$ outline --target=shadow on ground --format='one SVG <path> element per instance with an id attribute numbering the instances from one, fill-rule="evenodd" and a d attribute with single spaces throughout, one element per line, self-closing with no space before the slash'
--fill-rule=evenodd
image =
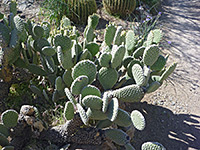
<path id="1" fill-rule="evenodd" d="M 132 104 L 127 108 L 130 110 L 134 110 L 136 109 L 140 111 L 144 114 L 146 121 L 146 128 L 142 131 L 136 131 L 132 142 L 135 148 L 138 150 L 141 148 L 142 143 L 149 141 L 159 142 L 163 144 L 166 148 L 168 150 L 186 150 L 190 148 L 196 149 L 200 149 L 200 125 L 198 121 L 197 121 L 200 117 L 192 114 L 173 114 L 173 112 L 163 107 L 148 104 L 146 102 L 142 103 L 138 103 Z"/>

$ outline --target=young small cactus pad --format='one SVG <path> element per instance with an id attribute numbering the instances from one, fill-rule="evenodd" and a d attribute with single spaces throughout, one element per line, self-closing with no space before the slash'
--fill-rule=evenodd
<path id="1" fill-rule="evenodd" d="M 137 110 L 133 110 L 135 111 L 132 111 L 131 115 L 131 119 L 133 124 L 135 128 L 139 130 L 143 130 L 145 127 L 145 119 L 143 115 Z"/>
<path id="2" fill-rule="evenodd" d="M 155 150 L 166 150 L 164 146 L 161 144 L 157 142 L 146 142 L 142 144 L 141 150 L 152 150 L 150 149 Z"/>
<path id="3" fill-rule="evenodd" d="M 74 118 L 74 107 L 72 103 L 73 102 L 67 101 L 69 102 L 66 102 L 64 110 L 64 116 L 66 120 L 70 120 Z"/>
<path id="4" fill-rule="evenodd" d="M 12 127 L 16 126 L 17 124 L 18 117 L 18 113 L 14 110 L 10 109 L 11 110 L 7 110 L 1 114 L 1 119 L 4 125 L 9 128 Z"/>
<path id="5" fill-rule="evenodd" d="M 110 139 L 111 140 L 115 143 L 119 145 L 125 146 L 124 145 L 128 143 L 129 143 L 130 139 L 130 138 L 126 133 L 119 129 L 107 129 L 106 131 L 105 129 L 105 134 L 106 138 Z"/>

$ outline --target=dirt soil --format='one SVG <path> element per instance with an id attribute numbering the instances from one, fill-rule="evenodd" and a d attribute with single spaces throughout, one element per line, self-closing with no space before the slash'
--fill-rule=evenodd
<path id="1" fill-rule="evenodd" d="M 200 59 L 200 0 L 165 0 L 162 5 L 163 13 L 160 22 L 165 36 L 164 41 L 171 41 L 170 48 L 164 49 L 163 53 L 170 54 L 168 65 L 174 62 L 178 62 L 177 68 L 170 78 L 165 82 L 160 89 L 153 93 L 145 96 L 141 103 L 133 104 L 127 109 L 136 109 L 141 110 L 145 116 L 147 125 L 144 131 L 136 131 L 134 138 L 132 143 L 137 150 L 139 150 L 142 144 L 147 141 L 156 141 L 161 143 L 165 146 L 167 150 L 200 150 Z M 40 17 L 35 13 L 39 11 L 39 6 L 37 0 L 33 5 L 23 10 L 23 14 L 25 14 L 27 19 L 33 17 L 40 20 Z M 112 20 L 119 23 L 119 20 L 115 20 L 115 18 L 110 18 L 101 14 L 105 24 Z M 129 23 L 120 20 L 120 24 L 121 24 L 125 27 L 129 26 Z"/>

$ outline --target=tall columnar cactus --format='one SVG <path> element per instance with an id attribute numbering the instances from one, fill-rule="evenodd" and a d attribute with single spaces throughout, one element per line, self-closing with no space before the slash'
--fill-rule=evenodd
<path id="1" fill-rule="evenodd" d="M 104 7 L 108 13 L 116 15 L 121 15 L 119 16 L 127 15 L 131 14 L 134 10 L 136 6 L 136 0 L 118 0 L 120 1 L 114 0 L 103 0 L 103 3 Z"/>
<path id="2" fill-rule="evenodd" d="M 84 24 L 87 22 L 88 16 L 94 14 L 92 13 L 96 13 L 97 9 L 96 3 L 95 0 L 67 0 L 66 2 L 69 8 L 68 8 L 70 11 L 69 18 L 76 23 L 81 24 L 81 23 Z"/>

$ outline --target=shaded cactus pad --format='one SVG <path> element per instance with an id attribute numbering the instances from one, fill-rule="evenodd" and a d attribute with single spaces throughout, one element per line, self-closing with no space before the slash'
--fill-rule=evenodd
<path id="1" fill-rule="evenodd" d="M 2 121 L 5 126 L 9 128 L 12 127 L 16 126 L 17 124 L 18 117 L 18 113 L 14 110 L 10 109 L 11 110 L 6 110 L 6 111 L 2 113 L 1 118 Z"/>

